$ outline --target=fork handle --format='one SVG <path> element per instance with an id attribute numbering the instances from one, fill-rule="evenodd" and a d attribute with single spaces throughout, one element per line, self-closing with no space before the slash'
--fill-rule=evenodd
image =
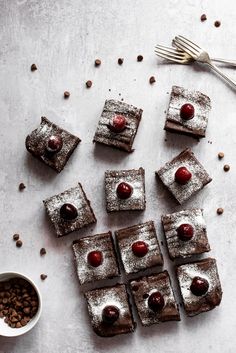
<path id="1" fill-rule="evenodd" d="M 229 76 L 225 75 L 218 67 L 211 62 L 206 63 L 217 73 L 221 76 L 229 83 L 234 86 L 235 89 L 236 87 L 236 81 L 232 80 Z"/>
<path id="2" fill-rule="evenodd" d="M 226 64 L 233 66 L 236 66 L 236 61 L 234 60 L 227 60 L 219 58 L 211 58 L 212 61 L 218 62 Z"/>

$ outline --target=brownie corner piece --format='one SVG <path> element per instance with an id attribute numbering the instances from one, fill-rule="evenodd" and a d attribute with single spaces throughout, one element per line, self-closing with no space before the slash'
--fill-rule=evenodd
<path id="1" fill-rule="evenodd" d="M 170 214 L 162 215 L 162 223 L 165 237 L 170 258 L 173 260 L 177 258 L 184 258 L 204 253 L 210 251 L 210 246 L 208 240 L 206 228 L 206 224 L 203 215 L 203 209 L 190 209 L 188 210 L 184 210 Z"/>
<path id="2" fill-rule="evenodd" d="M 116 241 L 120 256 L 122 264 L 126 274 L 134 273 L 156 266 L 163 266 L 163 257 L 160 248 L 153 220 L 147 222 L 143 223 L 115 231 Z"/>
<path id="3" fill-rule="evenodd" d="M 106 206 L 107 212 L 120 211 L 128 211 L 145 210 L 146 205 L 145 188 L 145 172 L 143 168 L 138 169 L 115 171 L 109 170 L 105 172 L 105 188 Z"/>
<path id="4" fill-rule="evenodd" d="M 133 151 L 132 147 L 138 128 L 142 115 L 142 109 L 137 108 L 132 105 L 116 100 L 110 99 L 112 100 L 106 100 L 93 140 L 93 142 L 97 142 L 105 145 L 123 150 L 127 152 L 131 152 Z"/>
<path id="5" fill-rule="evenodd" d="M 71 188 L 61 193 L 51 197 L 43 201 L 46 211 L 55 229 L 57 237 L 60 237 L 72 232 L 80 229 L 84 227 L 97 221 L 89 201 L 80 183 L 75 187 Z"/>
<path id="6" fill-rule="evenodd" d="M 180 321 L 180 316 L 178 306 L 176 302 L 169 275 L 166 270 L 160 273 L 147 276 L 136 279 L 130 281 L 130 286 L 131 290 L 134 300 L 138 315 L 143 326 L 148 326 L 159 323 L 169 321 Z"/>
<path id="7" fill-rule="evenodd" d="M 118 284 L 112 287 L 105 287 L 88 291 L 84 295 L 87 302 L 88 310 L 89 315 L 94 332 L 98 335 L 102 337 L 111 337 L 116 335 L 130 333 L 134 331 L 136 327 L 133 316 L 126 287 L 124 284 Z"/>
<path id="8" fill-rule="evenodd" d="M 204 137 L 205 137 L 206 127 L 207 129 L 209 111 L 211 110 L 211 101 L 209 97 L 199 91 L 195 91 L 186 89 L 182 87 L 177 86 L 173 86 L 171 91 L 170 100 L 166 116 L 165 127 L 163 128 L 167 131 L 182 134 L 188 135 L 198 139 Z"/>
<path id="9" fill-rule="evenodd" d="M 73 242 L 72 248 L 73 248 L 76 267 L 78 278 L 81 285 L 87 283 L 117 277 L 120 275 L 118 263 L 115 251 L 114 244 L 111 232 L 110 232 L 87 236 L 79 239 Z"/>
<path id="10" fill-rule="evenodd" d="M 35 157 L 43 162 L 50 167 L 54 169 L 58 173 L 62 171 L 70 157 L 73 152 L 81 140 L 80 138 L 61 128 L 57 125 L 48 120 L 46 117 L 41 117 L 41 122 L 38 128 L 34 130 L 27 136 L 25 141 L 26 149 Z"/>
<path id="11" fill-rule="evenodd" d="M 179 204 L 183 203 L 209 183 L 213 180 L 211 178 L 202 165 L 195 156 L 193 152 L 188 148 L 187 148 L 169 162 L 168 162 L 160 169 L 155 173 L 175 198 Z"/>
<path id="12" fill-rule="evenodd" d="M 222 291 L 215 258 L 205 258 L 205 259 L 177 266 L 176 269 L 177 276 L 180 288 L 184 306 L 187 316 L 194 316 L 204 312 L 210 311 L 220 304 L 222 297 Z"/>

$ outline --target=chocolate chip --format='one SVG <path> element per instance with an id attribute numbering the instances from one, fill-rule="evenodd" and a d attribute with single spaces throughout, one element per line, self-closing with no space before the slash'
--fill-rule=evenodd
<path id="1" fill-rule="evenodd" d="M 123 64 L 124 60 L 123 58 L 118 58 L 118 64 L 121 65 Z"/>
<path id="2" fill-rule="evenodd" d="M 40 255 L 42 256 L 46 254 L 46 249 L 45 248 L 41 248 L 40 251 Z"/>
<path id="3" fill-rule="evenodd" d="M 138 63 L 139 62 L 143 61 L 143 56 L 142 55 L 138 55 L 137 58 Z"/>
<path id="4" fill-rule="evenodd" d="M 207 20 L 207 18 L 206 14 L 202 14 L 200 18 L 201 21 L 203 22 Z"/>
<path id="5" fill-rule="evenodd" d="M 24 183 L 20 183 L 18 188 L 19 188 L 20 191 L 24 190 L 26 187 Z"/>
<path id="6" fill-rule="evenodd" d="M 47 277 L 47 275 L 45 274 L 41 274 L 40 276 L 41 280 L 45 280 Z"/>
<path id="7" fill-rule="evenodd" d="M 154 75 L 153 77 L 152 75 L 149 79 L 149 83 L 152 84 L 156 82 Z"/>
<path id="8" fill-rule="evenodd" d="M 227 172 L 230 170 L 230 166 L 226 164 L 225 166 L 224 164 L 224 171 Z"/>
<path id="9" fill-rule="evenodd" d="M 16 246 L 18 247 L 22 247 L 23 243 L 20 239 L 16 241 Z"/>
<path id="10" fill-rule="evenodd" d="M 221 23 L 218 19 L 217 21 L 214 22 L 215 27 L 218 27 L 216 28 L 220 27 Z"/>
<path id="11" fill-rule="evenodd" d="M 86 87 L 89 88 L 92 86 L 92 81 L 90 80 L 89 79 L 86 83 Z"/>
<path id="12" fill-rule="evenodd" d="M 223 208 L 217 208 L 217 214 L 219 215 L 223 214 L 224 210 Z"/>
<path id="13" fill-rule="evenodd" d="M 14 234 L 13 237 L 14 242 L 15 241 L 19 240 L 19 236 L 20 238 L 19 234 Z"/>
<path id="14" fill-rule="evenodd" d="M 64 94 L 64 98 L 67 99 L 70 97 L 70 92 L 69 91 L 65 91 Z"/>
<path id="15" fill-rule="evenodd" d="M 220 159 L 224 158 L 224 153 L 223 152 L 219 152 L 218 155 L 219 160 Z"/>
<path id="16" fill-rule="evenodd" d="M 32 64 L 31 67 L 31 71 L 36 71 L 37 69 L 37 68 L 36 64 Z"/>
<path id="17" fill-rule="evenodd" d="M 96 59 L 95 62 L 95 66 L 97 67 L 101 65 L 101 60 L 100 59 Z"/>

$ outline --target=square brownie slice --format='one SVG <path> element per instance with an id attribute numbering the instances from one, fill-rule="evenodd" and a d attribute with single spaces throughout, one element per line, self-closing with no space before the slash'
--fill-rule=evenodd
<path id="1" fill-rule="evenodd" d="M 106 233 L 98 234 L 92 236 L 84 237 L 80 239 L 73 242 L 73 249 L 75 257 L 76 267 L 79 280 L 80 284 L 87 283 L 104 279 L 110 279 L 116 277 L 120 275 L 112 235 L 110 231 Z"/>
<path id="2" fill-rule="evenodd" d="M 106 145 L 124 150 L 128 152 L 132 152 L 133 151 L 132 147 L 134 139 L 138 129 L 139 123 L 141 119 L 143 111 L 129 104 L 120 101 L 114 100 L 106 100 L 105 103 L 102 114 L 100 118 L 96 132 L 94 137 L 93 142 L 101 143 Z"/>
<path id="3" fill-rule="evenodd" d="M 181 204 L 183 203 L 200 190 L 212 180 L 204 168 L 201 164 L 197 159 L 194 154 L 191 150 L 187 148 L 183 151 L 177 156 L 169 162 L 164 165 L 160 170 L 156 172 L 156 176 L 157 175 L 179 203 Z"/>
<path id="4" fill-rule="evenodd" d="M 112 287 L 106 287 L 85 292 L 85 297 L 87 301 L 88 311 L 93 329 L 96 334 L 103 337 L 109 337 L 121 334 L 129 333 L 134 331 L 136 326 L 133 317 L 125 284 L 118 284 Z"/>
<path id="5" fill-rule="evenodd" d="M 83 227 L 96 222 L 96 218 L 90 205 L 90 201 L 88 200 L 84 191 L 81 184 L 79 182 L 76 187 L 71 188 L 57 195 L 51 197 L 43 201 L 47 213 L 55 229 L 57 237 L 63 236 L 69 233 L 80 229 Z"/>
<path id="6" fill-rule="evenodd" d="M 182 297 L 185 310 L 188 316 L 194 316 L 199 314 L 213 309 L 220 304 L 222 297 L 222 291 L 217 268 L 216 260 L 212 258 L 206 258 L 199 261 L 177 266 L 176 270 Z"/>
<path id="7" fill-rule="evenodd" d="M 133 169 L 131 170 L 111 171 L 109 170 L 105 172 L 105 186 L 106 206 L 107 212 L 119 211 L 136 210 L 144 210 L 146 202 L 145 197 L 145 172 L 143 168 L 139 168 L 138 170 Z"/>
<path id="8" fill-rule="evenodd" d="M 163 272 L 156 274 L 132 280 L 130 282 L 131 289 L 138 314 L 141 322 L 143 326 L 149 326 L 158 323 L 168 321 L 180 321 L 180 316 L 178 306 L 175 299 L 171 284 L 169 275 L 167 271 L 163 271 Z"/>
<path id="9" fill-rule="evenodd" d="M 144 223 L 133 226 L 115 231 L 116 240 L 120 255 L 121 260 L 126 274 L 134 273 L 155 266 L 163 266 L 163 259 L 156 233 L 155 227 L 153 221 L 149 221 Z"/>
<path id="10" fill-rule="evenodd" d="M 58 173 L 62 171 L 68 160 L 76 147 L 81 140 L 76 136 L 61 128 L 44 117 L 41 118 L 41 123 L 38 128 L 31 132 L 31 134 L 27 136 L 25 142 L 27 150 L 34 156 L 58 172 Z"/>
<path id="11" fill-rule="evenodd" d="M 169 105 L 167 113 L 165 125 L 164 129 L 167 131 L 191 136 L 195 138 L 200 138 L 205 137 L 206 127 L 207 129 L 209 111 L 211 110 L 211 102 L 209 97 L 202 93 L 198 91 L 191 91 L 182 87 L 177 86 L 173 86 L 171 92 Z"/>
<path id="12" fill-rule="evenodd" d="M 210 252 L 210 246 L 208 242 L 206 229 L 206 225 L 205 221 L 203 217 L 203 211 L 200 209 L 193 209 L 189 210 L 185 210 L 178 212 L 162 216 L 162 223 L 167 244 L 169 255 L 172 260 L 176 258 L 185 258 L 194 255 L 201 254 L 205 252 Z"/>

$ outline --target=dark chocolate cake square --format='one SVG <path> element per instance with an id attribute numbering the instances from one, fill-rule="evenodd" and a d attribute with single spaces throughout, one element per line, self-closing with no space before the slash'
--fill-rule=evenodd
<path id="1" fill-rule="evenodd" d="M 209 97 L 202 93 L 198 91 L 191 91 L 182 87 L 173 86 L 170 98 L 169 106 L 167 112 L 166 120 L 164 129 L 167 131 L 191 136 L 195 138 L 200 138 L 205 137 L 206 127 L 207 129 L 209 111 L 211 110 L 211 102 Z M 187 104 L 191 104 L 194 110 L 194 113 L 193 117 L 189 119 L 185 119 L 181 112 L 181 108 Z"/>
<path id="2" fill-rule="evenodd" d="M 118 230 L 115 232 L 117 244 L 119 251 L 121 260 L 126 274 L 134 273 L 155 266 L 163 266 L 163 259 L 156 233 L 155 227 L 153 221 L 149 221 L 141 224 Z"/>
<path id="3" fill-rule="evenodd" d="M 108 171 L 105 172 L 105 186 L 106 206 L 107 212 L 119 211 L 136 210 L 144 210 L 146 202 L 145 197 L 145 172 L 143 168 L 139 168 L 138 170 L 134 170 Z M 125 192 L 122 195 L 122 189 Z M 118 191 L 121 190 L 121 192 Z"/>
<path id="4" fill-rule="evenodd" d="M 181 204 L 183 203 L 200 190 L 212 180 L 204 168 L 201 164 L 197 159 L 194 154 L 190 149 L 186 149 L 177 156 L 169 162 L 164 165 L 160 170 L 156 172 L 156 176 L 157 175 L 179 203 Z M 185 169 L 191 173 L 191 177 L 185 184 L 181 184 L 176 181 L 176 173 L 181 169 Z"/>
<path id="5" fill-rule="evenodd" d="M 149 326 L 153 324 L 169 321 L 180 321 L 180 316 L 178 308 L 171 285 L 170 279 L 169 275 L 167 271 L 163 271 L 163 272 L 156 274 L 132 280 L 130 282 L 131 289 L 138 314 L 141 322 L 143 326 Z"/>
<path id="6" fill-rule="evenodd" d="M 185 258 L 190 256 L 204 253 L 210 251 L 210 246 L 208 242 L 207 234 L 206 229 L 206 225 L 205 221 L 203 217 L 203 211 L 200 209 L 193 209 L 189 210 L 185 210 L 178 212 L 162 216 L 162 223 L 167 244 L 169 255 L 171 259 L 180 258 Z"/>
<path id="7" fill-rule="evenodd" d="M 84 191 L 81 184 L 79 182 L 76 187 L 71 188 L 57 195 L 51 197 L 43 201 L 48 215 L 55 229 L 57 237 L 63 236 L 69 233 L 80 229 L 83 227 L 96 222 L 96 218 L 90 205 L 90 201 L 88 200 Z"/>
<path id="8" fill-rule="evenodd" d="M 106 100 L 93 141 L 94 142 L 102 143 L 102 144 L 124 150 L 128 152 L 132 152 L 133 151 L 132 147 L 135 136 L 137 132 L 138 128 L 142 115 L 142 109 L 139 109 L 129 104 L 120 101 L 114 100 Z"/>
<path id="9" fill-rule="evenodd" d="M 104 279 L 110 279 L 119 276 L 119 270 L 111 232 L 106 233 L 98 234 L 82 238 L 73 242 L 73 248 L 75 259 L 77 272 L 80 284 L 96 281 Z"/>
<path id="10" fill-rule="evenodd" d="M 125 284 L 118 284 L 112 287 L 106 287 L 89 291 L 85 293 L 85 297 L 87 301 L 88 309 L 89 314 L 94 332 L 98 335 L 104 337 L 109 337 L 121 334 L 129 333 L 134 331 L 136 326 L 133 317 Z"/>
<path id="11" fill-rule="evenodd" d="M 27 150 L 34 156 L 58 172 L 58 173 L 62 171 L 71 155 L 78 144 L 81 140 L 77 137 L 53 123 L 43 116 L 41 119 L 41 123 L 38 128 L 31 132 L 31 134 L 27 136 L 25 142 Z"/>
<path id="12" fill-rule="evenodd" d="M 206 258 L 199 261 L 177 266 L 176 270 L 182 297 L 185 310 L 188 316 L 194 316 L 199 314 L 213 309 L 220 304 L 222 297 L 222 291 L 216 263 L 216 260 L 212 258 Z"/>

